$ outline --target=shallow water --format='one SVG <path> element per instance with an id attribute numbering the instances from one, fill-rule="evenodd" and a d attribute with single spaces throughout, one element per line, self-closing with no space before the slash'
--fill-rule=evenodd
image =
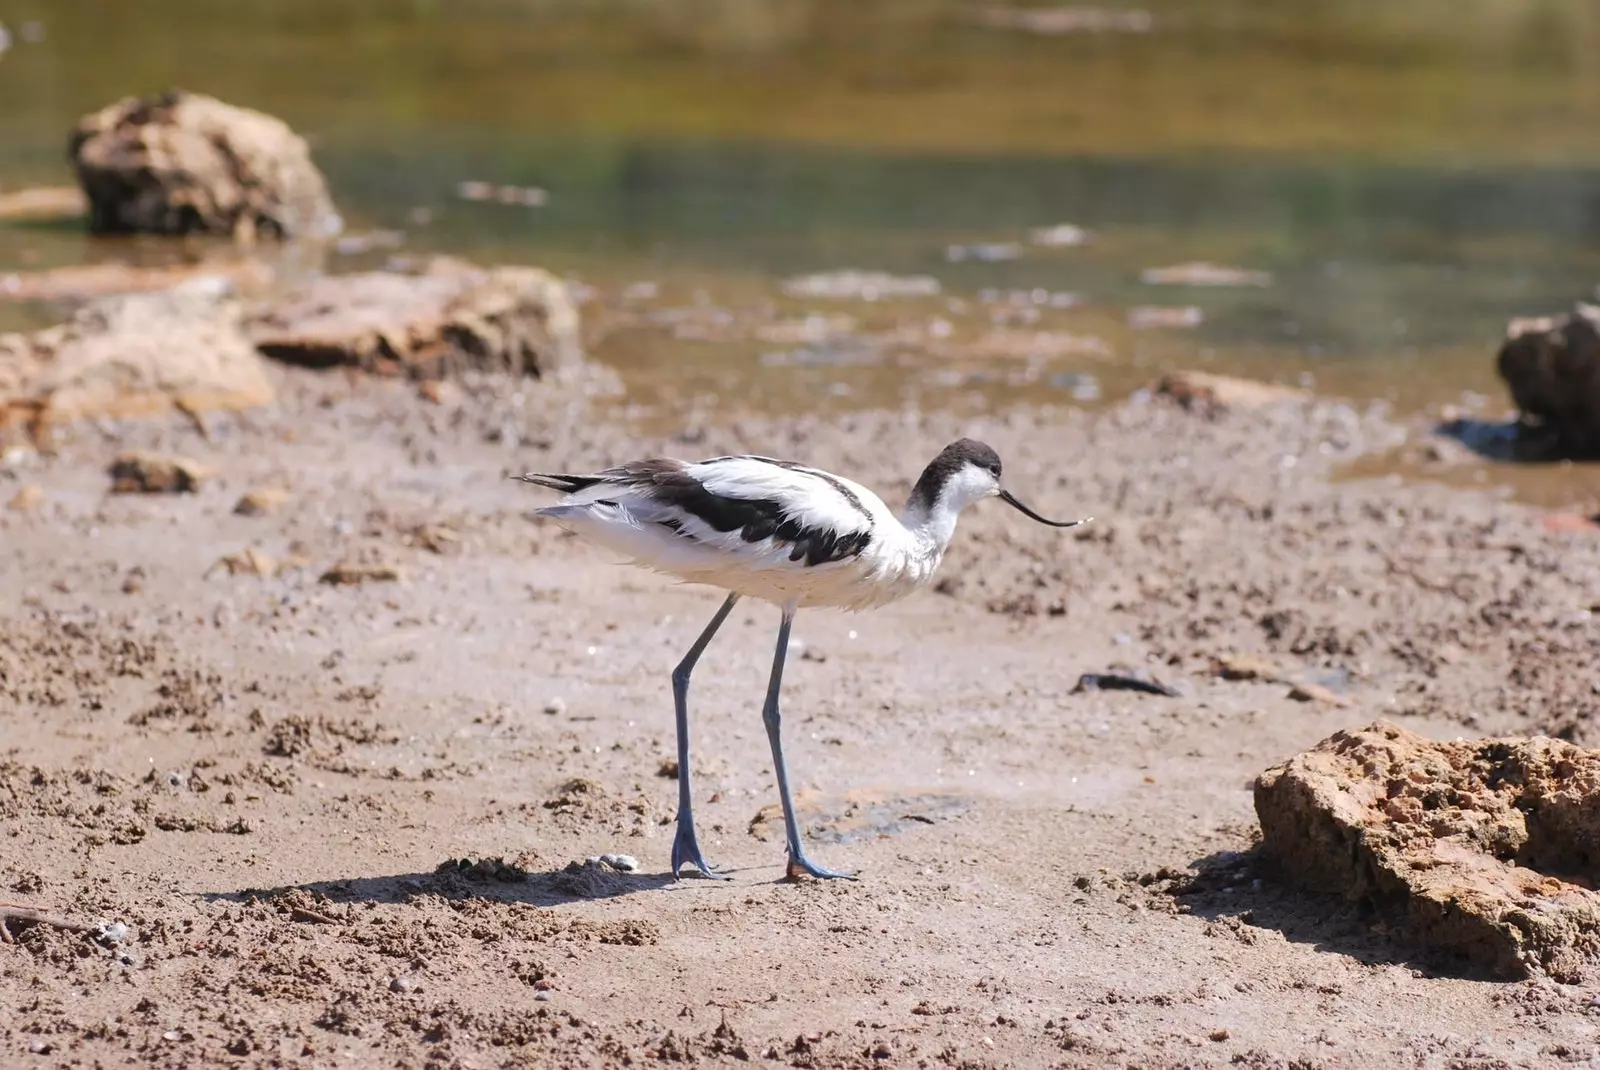
<path id="1" fill-rule="evenodd" d="M 23 0 L 4 11 L 13 44 L 0 58 L 0 188 L 70 180 L 62 149 L 74 118 L 121 95 L 178 85 L 279 114 L 309 136 L 352 230 L 401 229 L 405 249 L 543 264 L 609 291 L 649 280 L 661 289 L 643 308 L 717 310 L 753 324 L 781 315 L 852 314 L 860 331 L 976 338 L 1005 315 L 1013 347 L 981 358 L 958 347 L 772 343 L 743 330 L 706 333 L 635 325 L 600 340 L 598 354 L 624 368 L 637 398 L 669 410 L 838 406 L 901 400 L 985 406 L 1020 397 L 1076 403 L 1126 392 L 1165 367 L 1191 365 L 1314 383 L 1319 389 L 1420 407 L 1477 392 L 1501 399 L 1491 360 L 1508 316 L 1561 310 L 1600 282 L 1600 142 L 1585 133 L 1600 128 L 1600 14 L 1582 0 L 1295 3 L 1165 3 L 1077 17 L 1078 31 L 1049 35 L 992 23 L 1012 9 L 920 0 L 868 4 L 794 0 L 655 0 L 648 2 L 280 0 L 243 6 L 196 0 Z M 885 305 L 782 297 L 784 277 L 845 267 L 936 276 L 942 294 Z M 88 242 L 69 224 L 0 226 L 0 271 L 126 256 L 126 245 Z M 1272 273 L 1268 287 L 1148 286 L 1141 271 L 1197 259 Z M 544 206 L 470 202 L 456 195 L 463 179 L 546 189 Z M 1129 315 L 1140 306 L 1198 308 L 1199 326 L 1133 330 Z M 1030 230 L 1062 222 L 1088 228 L 1089 241 L 1069 248 L 1030 245 Z M 1015 259 L 950 259 L 950 245 L 1016 242 Z M 1016 333 L 1042 330 L 1078 340 L 1029 352 Z M 0 325 L 40 322 L 51 310 L 0 308 Z"/>

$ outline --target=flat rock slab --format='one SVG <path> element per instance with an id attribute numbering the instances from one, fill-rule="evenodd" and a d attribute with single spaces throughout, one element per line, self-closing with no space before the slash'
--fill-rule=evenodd
<path id="1" fill-rule="evenodd" d="M 418 275 L 373 272 L 324 277 L 256 312 L 248 327 L 261 353 L 286 363 L 312 367 L 352 366 L 379 373 L 434 379 L 469 369 L 547 377 L 583 362 L 579 315 L 566 285 L 551 273 L 533 267 L 478 268 L 458 261 L 440 260 Z"/>
<path id="2" fill-rule="evenodd" d="M 90 228 L 94 233 L 219 234 L 247 243 L 259 238 L 330 237 L 342 228 L 321 173 L 313 163 L 307 143 L 279 119 L 206 96 L 177 90 L 149 98 L 127 97 L 79 120 L 68 147 L 90 209 Z"/>
<path id="3" fill-rule="evenodd" d="M 82 306 L 68 322 L 30 334 L 0 334 L 0 431 L 21 426 L 36 434 L 52 424 L 97 417 L 124 418 L 180 411 L 191 414 L 220 409 L 242 409 L 272 402 L 274 394 L 260 359 L 243 330 L 240 306 L 205 292 L 173 291 L 99 298 Z"/>
<path id="4" fill-rule="evenodd" d="M 1600 895 L 1590 890 L 1600 870 L 1600 753 L 1546 737 L 1434 742 L 1382 720 L 1361 730 L 1340 732 L 1258 777 L 1254 800 L 1264 835 L 1264 851 L 1291 879 L 1320 890 L 1339 890 L 1352 898 L 1401 909 L 1420 944 L 1459 955 L 1498 976 L 1546 976 L 1573 984 L 1592 974 L 1600 951 Z"/>

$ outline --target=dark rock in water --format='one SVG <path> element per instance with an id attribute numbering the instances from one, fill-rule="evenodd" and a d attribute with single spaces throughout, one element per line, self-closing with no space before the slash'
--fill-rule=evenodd
<path id="1" fill-rule="evenodd" d="M 1582 458 L 1600 457 L 1600 307 L 1579 304 L 1572 313 L 1555 317 L 1519 318 L 1510 322 L 1497 358 L 1497 368 L 1520 412 L 1519 441 L 1522 454 Z"/>
<path id="2" fill-rule="evenodd" d="M 276 118 L 201 95 L 177 90 L 149 98 L 126 98 L 80 120 L 68 146 L 90 209 L 90 228 L 94 233 L 222 234 L 247 243 L 259 238 L 331 237 L 342 225 L 305 140 Z"/>
<path id="3" fill-rule="evenodd" d="M 1400 911 L 1420 944 L 1464 958 L 1480 969 L 1503 976 L 1545 975 L 1569 984 L 1591 974 L 1600 957 L 1600 895 L 1591 890 L 1600 870 L 1594 847 L 1600 840 L 1600 753 L 1550 738 L 1433 741 L 1379 720 L 1363 729 L 1340 732 L 1258 777 L 1254 802 L 1264 835 L 1263 851 L 1292 880 L 1319 891 L 1340 891 L 1352 899 Z"/>
<path id="4" fill-rule="evenodd" d="M 481 268 L 442 258 L 418 275 L 374 272 L 325 277 L 254 314 L 248 328 L 262 353 L 287 363 L 315 367 L 352 366 L 379 373 L 436 379 L 466 369 L 505 372 L 543 378 L 583 362 L 578 311 L 565 283 L 546 271 L 528 267 Z"/>

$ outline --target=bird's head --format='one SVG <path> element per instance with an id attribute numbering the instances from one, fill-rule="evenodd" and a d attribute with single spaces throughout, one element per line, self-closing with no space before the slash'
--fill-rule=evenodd
<path id="1" fill-rule="evenodd" d="M 940 507 L 954 513 L 975 502 L 990 497 L 998 497 L 1033 520 L 1054 527 L 1070 527 L 1087 522 L 1090 518 L 1065 522 L 1046 519 L 1023 504 L 1001 485 L 1002 463 L 995 449 L 982 442 L 964 438 L 947 446 L 925 469 L 912 492 L 911 502 L 929 513 Z"/>

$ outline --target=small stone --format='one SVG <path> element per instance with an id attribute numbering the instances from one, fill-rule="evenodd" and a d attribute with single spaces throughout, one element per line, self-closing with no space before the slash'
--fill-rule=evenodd
<path id="1" fill-rule="evenodd" d="M 555 697 L 550 700 L 544 705 L 543 710 L 544 714 L 555 716 L 563 713 L 567 710 L 567 705 L 563 699 L 559 697 Z"/>
<path id="2" fill-rule="evenodd" d="M 272 487 L 263 487 L 249 491 L 238 500 L 233 511 L 236 515 L 251 516 L 259 516 L 268 515 L 276 511 L 289 501 L 291 495 L 284 489 Z"/>
<path id="3" fill-rule="evenodd" d="M 47 1055 L 51 1053 L 53 1049 L 49 1042 L 41 1038 L 34 1038 L 29 1041 L 28 1045 L 28 1049 L 30 1053 L 42 1055 Z"/>
<path id="4" fill-rule="evenodd" d="M 622 854 L 604 854 L 597 857 L 598 861 L 619 872 L 630 873 L 638 871 L 639 865 L 637 859 L 630 855 Z"/>
<path id="5" fill-rule="evenodd" d="M 43 488 L 38 484 L 30 483 L 20 487 L 10 499 L 7 504 L 7 508 L 14 511 L 28 511 L 36 508 L 44 502 L 45 496 Z"/>
<path id="6" fill-rule="evenodd" d="M 187 457 L 138 452 L 121 455 L 115 459 L 110 469 L 113 493 L 194 493 L 211 470 Z"/>
<path id="7" fill-rule="evenodd" d="M 1276 681 L 1282 679 L 1282 674 L 1278 667 L 1268 659 L 1257 655 L 1246 653 L 1232 653 L 1223 655 L 1215 660 L 1213 666 L 1214 672 L 1225 680 L 1238 681 L 1260 680 L 1265 681 Z"/>
<path id="8" fill-rule="evenodd" d="M 276 559 L 253 548 L 248 548 L 243 551 L 225 556 L 217 561 L 207 573 L 222 569 L 230 575 L 252 575 L 262 578 L 270 578 L 279 571 L 280 564 Z"/>
<path id="9" fill-rule="evenodd" d="M 662 778 L 677 780 L 680 775 L 680 762 L 674 758 L 667 758 L 662 760 L 658 766 L 657 775 Z"/>
<path id="10" fill-rule="evenodd" d="M 549 991 L 536 991 L 533 997 L 536 1001 L 547 1002 L 551 1000 L 551 995 Z"/>
<path id="11" fill-rule="evenodd" d="M 382 582 L 398 581 L 404 578 L 404 571 L 399 565 L 390 563 L 364 563 L 345 562 L 336 565 L 324 572 L 320 578 L 320 582 L 332 585 L 357 585 L 371 581 Z"/>
<path id="12" fill-rule="evenodd" d="M 1213 1042 L 1223 1042 L 1229 1039 L 1231 1033 L 1226 1029 L 1215 1029 L 1208 1034 L 1208 1038 Z"/>
<path id="13" fill-rule="evenodd" d="M 397 993 L 407 993 L 412 992 L 415 986 L 413 981 L 409 977 L 403 976 L 398 976 L 393 979 L 390 984 L 390 990 Z"/>
<path id="14" fill-rule="evenodd" d="M 1348 700 L 1337 694 L 1325 686 L 1313 683 L 1296 683 L 1289 692 L 1288 697 L 1297 701 L 1319 703 L 1342 707 L 1350 705 Z"/>

